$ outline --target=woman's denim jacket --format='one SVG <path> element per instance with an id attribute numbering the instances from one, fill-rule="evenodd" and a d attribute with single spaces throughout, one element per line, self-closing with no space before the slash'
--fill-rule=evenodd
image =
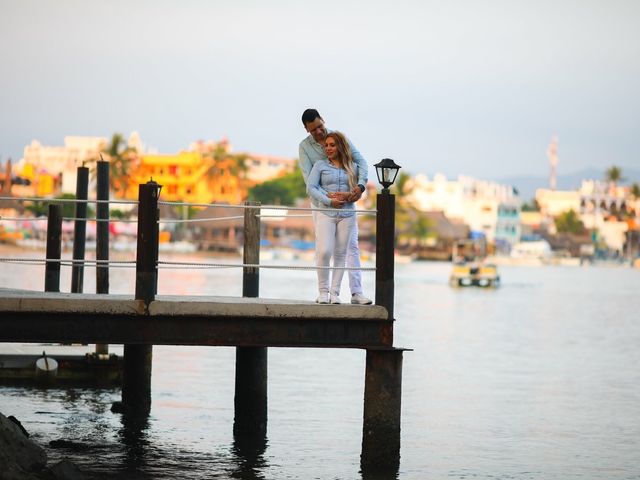
<path id="1" fill-rule="evenodd" d="M 315 200 L 317 204 L 330 208 L 331 206 L 331 200 L 325 192 L 331 193 L 336 192 L 349 192 L 350 190 L 347 171 L 342 168 L 336 167 L 326 160 L 319 160 L 313 166 L 307 180 L 307 191 L 311 198 Z M 325 211 L 319 212 L 332 217 L 346 217 L 354 215 L 355 206 L 354 202 L 346 202 L 342 208 L 334 211 Z M 357 176 L 357 166 L 353 165 L 356 169 L 356 178 Z"/>

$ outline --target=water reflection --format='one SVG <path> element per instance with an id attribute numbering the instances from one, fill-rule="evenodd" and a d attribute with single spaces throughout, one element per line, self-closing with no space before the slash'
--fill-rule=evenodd
<path id="1" fill-rule="evenodd" d="M 232 478 L 244 480 L 264 479 L 265 478 L 261 471 L 264 471 L 268 465 L 264 457 L 267 445 L 267 439 L 264 434 L 252 435 L 243 435 L 235 434 L 232 446 L 232 452 L 235 458 L 233 460 L 236 464 L 236 468 L 231 473 Z"/>
<path id="2" fill-rule="evenodd" d="M 149 444 L 147 432 L 149 425 L 149 418 L 145 415 L 135 415 L 128 413 L 122 413 L 122 428 L 118 431 L 118 436 L 121 442 L 125 447 L 124 451 L 123 466 L 125 470 L 132 471 L 140 470 L 144 471 L 147 464 L 147 451 Z"/>
<path id="3" fill-rule="evenodd" d="M 399 477 L 399 471 L 397 468 L 392 470 L 387 471 L 375 470 L 364 470 L 364 469 L 360 472 L 362 476 L 362 480 L 397 480 Z"/>
<path id="4" fill-rule="evenodd" d="M 403 364 L 402 467 L 399 472 L 359 471 L 358 459 L 362 412 L 361 373 L 364 367 L 361 352 L 334 354 L 319 349 L 273 350 L 269 388 L 269 437 L 258 442 L 232 438 L 235 352 L 232 348 L 160 347 L 154 359 L 153 409 L 148 426 L 129 423 L 108 411 L 114 399 L 120 399 L 120 390 L 47 389 L 0 387 L 0 412 L 16 416 L 37 442 L 46 447 L 52 464 L 66 456 L 94 478 L 126 479 L 225 478 L 246 479 L 313 478 L 379 480 L 416 480 L 424 478 L 593 478 L 636 478 L 639 470 L 640 417 L 638 413 L 640 348 L 638 270 L 618 269 L 504 268 L 504 286 L 497 291 L 452 290 L 447 285 L 448 265 L 416 262 L 397 266 L 395 344 L 415 348 Z M 264 271 L 264 298 L 309 298 L 309 280 L 307 272 L 268 270 Z M 208 270 L 193 294 L 240 294 L 239 282 L 230 281 L 227 272 Z M 0 273 L 26 289 L 28 278 L 2 267 Z M 165 293 L 189 282 L 166 274 Z M 52 449 L 50 440 L 65 439 L 76 444 Z M 116 282 L 122 293 L 134 291 L 124 282 Z M 77 451 L 78 443 L 89 445 L 89 450 Z M 371 283 L 364 291 L 375 291 Z"/>
<path id="5" fill-rule="evenodd" d="M 381 451 L 366 451 L 363 441 L 363 450 L 361 456 L 361 468 L 360 472 L 362 476 L 362 480 L 396 480 L 399 474 L 400 454 L 399 449 L 397 454 L 387 455 L 380 456 Z"/>

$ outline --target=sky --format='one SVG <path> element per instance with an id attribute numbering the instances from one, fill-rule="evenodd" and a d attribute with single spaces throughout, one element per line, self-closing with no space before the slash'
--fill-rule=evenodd
<path id="1" fill-rule="evenodd" d="M 559 138 L 559 174 L 595 167 L 604 170 L 613 165 L 640 169 L 640 1 L 634 0 L 441 0 L 346 0 L 315 2 L 300 0 L 170 1 L 0 0 L 0 160 L 21 158 L 24 146 L 36 139 L 45 145 L 62 145 L 65 135 L 105 136 L 138 131 L 145 145 L 162 153 L 176 153 L 194 141 L 227 137 L 236 151 L 296 157 L 305 132 L 299 117 L 305 108 L 317 108 L 330 128 L 343 131 L 371 164 L 392 157 L 406 172 L 496 179 L 520 175 L 546 175 L 549 169 L 546 151 L 553 134 Z"/>

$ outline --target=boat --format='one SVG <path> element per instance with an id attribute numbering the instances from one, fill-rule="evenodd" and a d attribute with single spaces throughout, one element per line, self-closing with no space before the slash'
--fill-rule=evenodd
<path id="1" fill-rule="evenodd" d="M 550 244 L 544 239 L 536 234 L 528 237 L 523 237 L 521 241 L 515 244 L 512 248 L 510 256 L 514 264 L 518 265 L 533 266 L 538 266 L 550 264 L 553 256 Z"/>
<path id="2" fill-rule="evenodd" d="M 0 343 L 0 385 L 19 383 L 43 383 L 52 384 L 121 385 L 124 353 L 122 345 L 109 345 L 111 353 L 101 354 L 95 353 L 95 345 L 78 345 Z"/>
<path id="3" fill-rule="evenodd" d="M 486 252 L 486 245 L 483 238 L 456 241 L 453 246 L 452 258 L 453 264 L 451 273 L 449 278 L 449 282 L 452 287 L 467 287 L 471 286 L 487 288 L 494 288 L 500 286 L 500 278 L 496 264 L 487 261 Z"/>

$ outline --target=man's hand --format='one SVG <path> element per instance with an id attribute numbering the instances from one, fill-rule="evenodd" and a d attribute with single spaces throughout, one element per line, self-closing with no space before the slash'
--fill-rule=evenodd
<path id="1" fill-rule="evenodd" d="M 354 202 L 358 201 L 361 197 L 363 193 L 358 185 L 356 185 L 349 193 L 348 191 L 348 196 L 345 200 L 349 202 Z"/>

